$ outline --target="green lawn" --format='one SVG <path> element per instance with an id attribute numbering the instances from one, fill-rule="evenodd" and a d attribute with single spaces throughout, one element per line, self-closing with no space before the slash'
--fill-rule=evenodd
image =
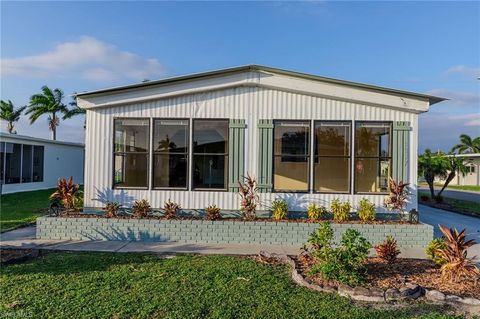
<path id="1" fill-rule="evenodd" d="M 1 195 L 0 200 L 0 232 L 2 232 L 20 227 L 35 221 L 38 216 L 41 215 L 40 209 L 49 207 L 49 197 L 54 191 L 54 189 L 43 190 L 17 193 L 11 194 Z"/>
<path id="2" fill-rule="evenodd" d="M 441 313 L 445 308 L 432 305 L 413 303 L 400 308 L 378 310 L 369 305 L 359 306 L 347 299 L 333 294 L 318 293 L 296 285 L 290 280 L 288 268 L 282 264 L 275 266 L 260 264 L 251 259 L 227 256 L 179 256 L 164 260 L 149 254 L 136 254 L 72 252 L 48 253 L 35 261 L 0 267 L 0 317 L 13 317 L 20 315 L 30 318 L 210 318 L 400 318 L 453 318 Z M 15 308 L 8 307 L 13 303 L 20 304 Z"/>
<path id="3" fill-rule="evenodd" d="M 462 186 L 458 185 L 450 185 L 446 188 L 448 189 L 461 190 L 471 191 L 480 192 L 480 186 L 472 186 L 466 185 Z"/>
<path id="4" fill-rule="evenodd" d="M 443 200 L 443 204 L 436 204 L 433 200 L 428 203 L 421 201 L 420 196 L 426 196 L 430 197 L 429 192 L 425 192 L 421 191 L 423 192 L 419 192 L 419 204 L 425 204 L 436 207 L 448 209 L 454 211 L 466 212 L 480 216 L 480 203 L 469 201 L 454 199 L 446 197 L 442 195 Z"/>

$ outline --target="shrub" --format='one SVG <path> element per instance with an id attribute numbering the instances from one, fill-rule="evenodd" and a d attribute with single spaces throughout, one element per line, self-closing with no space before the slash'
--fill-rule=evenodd
<path id="1" fill-rule="evenodd" d="M 395 262 L 400 252 L 397 247 L 397 243 L 395 239 L 391 236 L 387 236 L 386 240 L 382 243 L 378 245 L 374 246 L 377 256 L 378 257 L 389 264 L 391 264 Z"/>
<path id="2" fill-rule="evenodd" d="M 143 200 L 135 201 L 132 207 L 132 212 L 135 217 L 140 218 L 146 217 L 151 210 L 151 207 L 148 201 L 144 199 Z"/>
<path id="3" fill-rule="evenodd" d="M 446 247 L 445 240 L 444 238 L 435 238 L 430 242 L 425 250 L 426 256 L 436 264 L 440 266 L 444 264 L 445 264 L 446 260 L 437 254 L 438 250 L 443 249 Z"/>
<path id="4" fill-rule="evenodd" d="M 449 229 L 439 224 L 439 227 L 445 238 L 445 247 L 437 249 L 436 253 L 439 257 L 445 260 L 445 262 L 441 267 L 442 278 L 451 281 L 458 281 L 463 278 L 473 278 L 480 275 L 480 271 L 475 264 L 472 258 L 467 257 L 467 249 L 477 243 L 473 240 L 465 241 L 465 228 L 460 233 L 455 229 Z"/>
<path id="5" fill-rule="evenodd" d="M 288 205 L 285 200 L 279 199 L 272 201 L 272 215 L 273 219 L 278 220 L 286 219 L 287 218 L 288 210 Z"/>
<path id="6" fill-rule="evenodd" d="M 339 221 L 344 221 L 348 220 L 351 207 L 350 203 L 348 201 L 343 203 L 337 198 L 331 202 L 331 212 L 332 210 L 334 220 Z"/>
<path id="7" fill-rule="evenodd" d="M 318 206 L 314 203 L 310 203 L 307 210 L 307 216 L 309 220 L 317 220 L 322 218 L 326 213 L 327 212 L 325 207 L 323 206 Z"/>
<path id="8" fill-rule="evenodd" d="M 427 195 L 421 195 L 420 197 L 421 201 L 422 201 L 426 202 L 430 200 L 430 197 Z"/>
<path id="9" fill-rule="evenodd" d="M 118 215 L 118 213 L 122 205 L 120 203 L 116 202 L 108 202 L 104 208 L 102 209 L 104 212 L 105 217 L 110 218 L 117 217 Z"/>
<path id="10" fill-rule="evenodd" d="M 78 209 L 80 201 L 83 195 L 79 189 L 79 185 L 73 182 L 73 177 L 70 177 L 68 180 L 64 178 L 60 178 L 57 183 L 57 188 L 55 192 L 48 197 L 51 201 L 60 203 L 66 210 L 72 210 L 77 208 Z M 83 207 L 83 200 L 81 204 Z"/>
<path id="11" fill-rule="evenodd" d="M 169 199 L 164 204 L 163 210 L 164 208 L 164 217 L 167 219 L 172 219 L 176 217 L 177 215 L 177 213 L 181 208 L 179 204 Z"/>
<path id="12" fill-rule="evenodd" d="M 408 183 L 403 183 L 401 180 L 398 184 L 391 176 L 388 183 L 389 195 L 386 196 L 384 200 L 384 205 L 387 209 L 391 211 L 396 210 L 403 212 L 405 205 L 406 207 L 406 202 L 409 196 L 409 194 L 406 187 L 410 184 Z"/>
<path id="13" fill-rule="evenodd" d="M 219 208 L 215 205 L 211 205 L 205 208 L 206 216 L 205 218 L 208 220 L 215 220 L 220 219 L 220 208 Z"/>
<path id="14" fill-rule="evenodd" d="M 376 219 L 376 211 L 375 204 L 371 203 L 367 198 L 362 198 L 359 203 L 358 214 L 359 218 L 363 221 L 372 221 Z"/>
<path id="15" fill-rule="evenodd" d="M 239 186 L 239 194 L 241 198 L 241 204 L 240 202 L 241 210 L 243 215 L 243 219 L 252 220 L 256 218 L 256 208 L 259 202 L 259 197 L 257 193 L 257 183 L 255 179 L 247 173 L 247 177 L 244 177 L 244 182 L 238 182 Z"/>
<path id="16" fill-rule="evenodd" d="M 358 284 L 365 280 L 367 273 L 364 263 L 371 247 L 370 243 L 355 230 L 349 229 L 343 234 L 340 246 L 336 247 L 332 247 L 333 232 L 329 223 L 323 223 L 318 231 L 312 234 L 309 239 L 309 243 L 313 243 L 318 247 L 312 254 L 315 260 L 315 263 L 311 270 L 312 273 L 319 273 L 325 278 L 347 284 Z"/>

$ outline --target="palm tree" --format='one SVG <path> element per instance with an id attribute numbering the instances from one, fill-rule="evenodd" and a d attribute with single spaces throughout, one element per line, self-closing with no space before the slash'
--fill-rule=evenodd
<path id="1" fill-rule="evenodd" d="M 0 118 L 8 122 L 7 127 L 8 130 L 10 134 L 17 133 L 13 131 L 14 127 L 14 122 L 17 122 L 19 119 L 26 106 L 21 107 L 15 110 L 13 103 L 9 100 L 7 101 L 1 100 L 0 103 Z"/>
<path id="2" fill-rule="evenodd" d="M 49 87 L 43 85 L 42 89 L 42 93 L 38 94 L 32 95 L 30 99 L 30 104 L 26 113 L 27 114 L 31 114 L 30 117 L 31 125 L 41 116 L 45 114 L 49 114 L 48 118 L 49 128 L 52 132 L 52 139 L 56 141 L 56 129 L 59 125 L 60 119 L 57 114 L 67 114 L 68 110 L 67 106 L 62 102 L 64 95 L 63 91 L 57 88 L 52 91 Z"/>
<path id="3" fill-rule="evenodd" d="M 73 108 L 67 110 L 64 114 L 64 115 L 62 119 L 64 120 L 69 119 L 75 116 L 84 114 L 86 113 L 85 109 L 78 107 L 76 100 L 76 98 L 74 98 L 74 100 L 68 104 Z M 84 125 L 84 129 L 86 126 L 86 120 L 85 118 Z"/>
<path id="4" fill-rule="evenodd" d="M 452 152 L 458 151 L 458 153 L 480 153 L 480 137 L 477 137 L 473 139 L 468 135 L 466 134 L 461 134 L 460 137 L 460 143 L 456 145 L 452 148 Z"/>

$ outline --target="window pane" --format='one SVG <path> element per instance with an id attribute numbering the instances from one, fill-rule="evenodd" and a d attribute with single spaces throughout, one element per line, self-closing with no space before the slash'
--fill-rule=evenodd
<path id="1" fill-rule="evenodd" d="M 44 166 L 44 146 L 34 146 L 33 149 L 33 182 L 42 182 L 43 180 Z"/>
<path id="2" fill-rule="evenodd" d="M 32 175 L 33 155 L 33 149 L 32 145 L 23 145 L 23 153 L 22 174 L 22 183 L 25 183 L 32 182 Z"/>
<path id="3" fill-rule="evenodd" d="M 323 157 L 319 157 L 315 163 L 314 168 L 315 174 L 314 181 L 315 192 L 349 192 L 350 186 L 350 158 Z"/>
<path id="4" fill-rule="evenodd" d="M 160 155 L 156 154 L 154 157 L 154 187 L 178 187 L 187 188 L 187 156 L 178 154 L 170 154 Z"/>
<path id="5" fill-rule="evenodd" d="M 149 149 L 148 145 L 149 135 L 149 121 L 141 119 L 115 119 L 115 152 L 145 152 Z"/>
<path id="6" fill-rule="evenodd" d="M 194 155 L 193 162 L 193 188 L 215 188 L 222 189 L 226 188 L 226 182 L 227 160 L 225 155 Z"/>
<path id="7" fill-rule="evenodd" d="M 388 178 L 390 170 L 390 160 L 386 159 L 365 158 L 361 159 L 356 159 L 355 164 L 355 192 L 386 192 L 387 188 Z"/>
<path id="8" fill-rule="evenodd" d="M 189 136 L 188 129 L 188 121 L 184 120 L 154 120 L 154 136 L 153 147 L 155 152 L 185 153 L 188 152 L 188 140 Z"/>
<path id="9" fill-rule="evenodd" d="M 276 191 L 308 191 L 308 180 L 309 162 L 309 158 L 307 157 L 296 158 L 296 161 L 290 161 L 292 160 L 285 161 L 283 156 L 275 156 L 274 167 L 274 187 Z"/>
<path id="10" fill-rule="evenodd" d="M 309 153 L 308 144 L 309 146 L 309 124 L 305 122 L 281 122 L 275 122 L 274 136 L 275 134 L 274 154 L 279 155 L 308 155 Z"/>
<path id="11" fill-rule="evenodd" d="M 315 150 L 315 155 L 328 156 L 349 156 L 350 152 L 350 123 L 346 122 L 315 122 L 315 137 L 316 141 Z"/>
<path id="12" fill-rule="evenodd" d="M 8 184 L 16 183 L 20 183 L 21 157 L 21 144 L 6 143 L 6 174 L 5 183 Z"/>
<path id="13" fill-rule="evenodd" d="M 193 145 L 194 153 L 217 153 L 224 154 L 228 153 L 228 121 L 224 120 L 194 120 Z"/>
<path id="14" fill-rule="evenodd" d="M 127 187 L 148 187 L 148 156 L 149 155 L 145 154 L 126 153 L 122 155 L 115 155 L 114 184 L 118 186 Z"/>
<path id="15" fill-rule="evenodd" d="M 357 122 L 355 136 L 356 136 L 355 151 L 356 156 L 377 157 L 390 157 L 390 133 L 391 125 L 387 123 L 367 123 Z"/>

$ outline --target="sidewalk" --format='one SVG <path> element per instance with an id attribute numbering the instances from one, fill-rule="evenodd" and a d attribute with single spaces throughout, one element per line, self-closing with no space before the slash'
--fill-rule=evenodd
<path id="1" fill-rule="evenodd" d="M 67 241 L 37 240 L 35 237 L 35 227 L 33 226 L 11 231 L 0 235 L 0 248 L 32 248 L 54 250 L 89 251 L 116 252 L 149 252 L 165 254 L 183 253 L 204 254 L 239 255 L 255 255 L 262 251 L 279 254 L 296 255 L 301 252 L 301 247 L 272 245 L 231 244 L 179 243 L 146 242 L 130 241 Z M 401 256 L 412 258 L 426 258 L 423 249 L 415 249 L 401 249 Z"/>

